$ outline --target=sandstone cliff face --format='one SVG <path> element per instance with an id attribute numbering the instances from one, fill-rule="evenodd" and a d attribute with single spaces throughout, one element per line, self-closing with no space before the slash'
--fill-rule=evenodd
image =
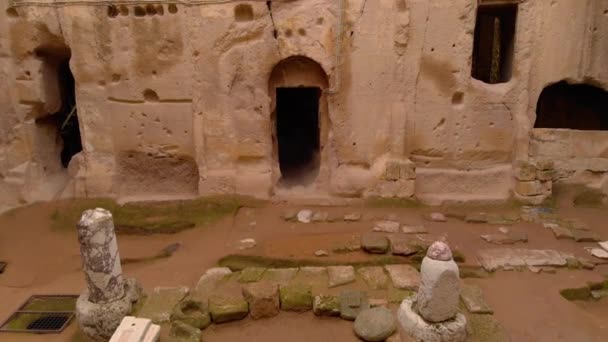
<path id="1" fill-rule="evenodd" d="M 564 80 L 608 88 L 608 73 L 603 62 L 608 59 L 608 0 L 494 1 L 502 3 L 518 3 L 510 81 L 491 85 L 471 77 L 477 6 L 477 0 L 373 0 L 213 1 L 191 1 L 191 5 L 156 5 L 143 0 L 131 5 L 112 6 L 89 4 L 54 6 L 52 0 L 36 1 L 40 4 L 17 0 L 0 5 L 0 206 L 8 207 L 35 200 L 89 196 L 128 198 L 185 197 L 222 193 L 237 193 L 266 197 L 275 195 L 294 196 L 415 196 L 433 203 L 451 199 L 507 199 L 515 186 L 512 165 L 521 160 L 570 158 L 564 155 L 537 153 L 538 134 L 531 140 L 538 98 L 545 86 Z M 318 102 L 319 145 L 314 176 L 299 186 L 282 184 L 277 135 L 277 88 L 320 88 Z M 67 168 L 60 164 L 64 143 L 51 119 L 64 104 L 57 67 L 68 60 L 75 82 L 76 104 L 82 151 L 74 156 Z M 608 158 L 607 152 L 594 145 L 580 153 L 583 160 Z M 562 173 L 566 177 L 575 179 L 590 168 Z M 606 145 L 608 134 L 598 132 L 593 139 Z"/>

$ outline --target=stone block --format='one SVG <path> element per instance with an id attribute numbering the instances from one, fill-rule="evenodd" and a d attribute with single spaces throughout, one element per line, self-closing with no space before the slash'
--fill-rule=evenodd
<path id="1" fill-rule="evenodd" d="M 525 161 L 519 161 L 516 166 L 514 170 L 515 174 L 515 178 L 520 181 L 534 181 L 537 176 L 537 170 L 536 166 L 529 162 Z"/>
<path id="2" fill-rule="evenodd" d="M 345 291 L 340 294 L 340 317 L 343 319 L 353 321 L 355 320 L 361 311 L 365 310 L 370 308 L 369 300 L 365 292 L 357 291 Z"/>
<path id="3" fill-rule="evenodd" d="M 170 336 L 176 340 L 180 342 L 201 342 L 202 334 L 201 330 L 193 327 L 180 321 L 174 321 L 171 325 Z"/>
<path id="4" fill-rule="evenodd" d="M 536 181 L 520 181 L 516 182 L 515 191 L 519 194 L 525 196 L 531 196 L 542 195 L 546 193 L 546 187 L 544 187 L 542 182 L 534 180 Z"/>
<path id="5" fill-rule="evenodd" d="M 388 288 L 388 278 L 384 272 L 383 268 L 379 266 L 373 267 L 363 267 L 357 270 L 358 272 L 371 290 L 380 290 Z"/>
<path id="6" fill-rule="evenodd" d="M 248 315 L 249 311 L 248 303 L 240 296 L 235 296 L 231 297 L 227 296 L 213 296 L 209 301 L 209 309 L 213 322 L 217 324 L 243 319 Z"/>
<path id="7" fill-rule="evenodd" d="M 384 268 L 388 271 L 389 275 L 394 287 L 398 289 L 409 290 L 418 290 L 421 281 L 420 277 L 420 273 L 413 267 L 409 265 L 385 265 Z"/>
<path id="8" fill-rule="evenodd" d="M 327 268 L 329 283 L 329 287 L 335 287 L 355 282 L 356 279 L 354 267 L 350 266 L 331 266 Z"/>
<path id="9" fill-rule="evenodd" d="M 266 270 L 265 268 L 261 268 L 253 267 L 251 268 L 246 268 L 242 270 L 240 276 L 239 274 L 238 282 L 243 283 L 250 283 L 257 282 L 261 280 Z"/>
<path id="10" fill-rule="evenodd" d="M 368 233 L 362 235 L 361 240 L 361 246 L 363 250 L 369 253 L 378 254 L 385 254 L 389 251 L 390 243 L 387 237 L 381 234 Z"/>
<path id="11" fill-rule="evenodd" d="M 329 295 L 319 295 L 315 297 L 313 303 L 313 311 L 315 315 L 320 316 L 340 316 L 340 301 L 337 296 Z"/>
<path id="12" fill-rule="evenodd" d="M 172 321 L 180 321 L 198 329 L 204 329 L 211 324 L 211 317 L 208 311 L 207 304 L 202 302 L 188 299 L 177 304 L 173 310 L 170 319 Z"/>
<path id="13" fill-rule="evenodd" d="M 243 286 L 243 294 L 249 305 L 249 309 L 252 319 L 257 319 L 273 317 L 279 314 L 280 310 L 279 288 L 278 285 L 267 282 L 263 282 L 259 283 L 251 284 Z"/>
<path id="14" fill-rule="evenodd" d="M 148 297 L 141 310 L 139 316 L 143 318 L 150 318 L 155 324 L 167 322 L 169 321 L 174 308 L 174 307 L 188 295 L 189 291 L 188 287 L 156 287 Z"/>
<path id="15" fill-rule="evenodd" d="M 464 285 L 461 289 L 461 298 L 465 306 L 469 312 L 476 314 L 493 314 L 493 310 L 489 306 L 485 300 L 482 290 L 478 286 L 472 285 Z"/>
<path id="16" fill-rule="evenodd" d="M 292 284 L 280 288 L 280 297 L 281 309 L 285 311 L 291 311 L 302 312 L 310 310 L 314 307 L 313 306 L 312 289 L 310 285 L 304 284 Z"/>

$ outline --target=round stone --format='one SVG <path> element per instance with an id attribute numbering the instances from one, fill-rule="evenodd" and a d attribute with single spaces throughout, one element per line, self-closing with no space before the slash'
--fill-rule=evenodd
<path id="1" fill-rule="evenodd" d="M 395 319 L 392 312 L 388 309 L 384 307 L 378 307 L 370 309 L 364 310 L 357 316 L 354 325 L 354 329 L 357 336 L 365 341 L 373 342 L 378 341 L 384 341 L 394 333 L 396 329 Z"/>
<path id="2" fill-rule="evenodd" d="M 428 248 L 426 256 L 434 260 L 443 261 L 448 261 L 452 260 L 452 253 L 449 247 L 446 242 L 436 241 Z"/>

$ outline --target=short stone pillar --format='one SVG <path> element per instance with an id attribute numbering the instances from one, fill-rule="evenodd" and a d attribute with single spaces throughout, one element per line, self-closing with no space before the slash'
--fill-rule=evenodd
<path id="1" fill-rule="evenodd" d="M 80 221 L 77 226 L 83 269 L 86 278 L 89 295 L 89 301 L 100 304 L 111 302 L 124 297 L 124 289 L 120 259 L 112 215 L 108 210 L 97 208 L 99 209 L 88 210 L 83 213 Z"/>
<path id="2" fill-rule="evenodd" d="M 416 297 L 404 300 L 399 308 L 398 317 L 401 339 L 405 341 L 411 338 L 419 342 L 455 342 L 466 341 L 466 319 L 464 315 L 458 312 L 459 296 L 460 298 L 459 270 L 457 265 L 454 261 L 449 246 L 443 242 L 435 242 L 429 248 L 421 266 L 421 284 Z"/>
<path id="3" fill-rule="evenodd" d="M 77 226 L 83 267 L 87 284 L 87 289 L 79 297 L 76 304 L 76 314 L 79 326 L 84 335 L 95 341 L 106 341 L 110 339 L 124 317 L 128 315 L 132 308 L 132 304 L 138 300 L 141 290 L 134 279 L 123 279 L 121 266 L 112 215 L 108 210 L 97 208 L 84 212 Z"/>

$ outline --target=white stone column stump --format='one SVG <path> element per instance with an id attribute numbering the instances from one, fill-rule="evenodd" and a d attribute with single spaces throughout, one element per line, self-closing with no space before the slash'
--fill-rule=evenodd
<path id="1" fill-rule="evenodd" d="M 77 227 L 82 260 L 82 266 L 87 284 L 87 288 L 79 297 L 76 304 L 76 316 L 81 331 L 89 338 L 96 341 L 106 341 L 110 339 L 124 317 L 128 315 L 132 308 L 132 304 L 138 300 L 141 289 L 134 279 L 123 279 L 120 259 L 112 215 L 108 210 L 98 208 L 84 211 Z"/>
<path id="2" fill-rule="evenodd" d="M 421 284 L 416 297 L 407 299 L 402 302 L 398 311 L 398 322 L 401 340 L 407 342 L 411 338 L 418 342 L 464 342 L 466 338 L 466 317 L 458 311 L 460 293 L 459 278 L 459 270 L 457 265 L 454 261 L 448 245 L 443 242 L 435 242 L 428 250 L 421 266 Z"/>

